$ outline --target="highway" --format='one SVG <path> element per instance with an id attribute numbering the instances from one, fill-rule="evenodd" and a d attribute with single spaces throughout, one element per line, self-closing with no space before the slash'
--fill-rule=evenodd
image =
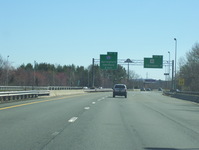
<path id="1" fill-rule="evenodd" d="M 159 92 L 134 92 L 128 92 L 128 98 L 120 97 L 113 98 L 111 92 L 89 93 L 78 95 L 53 97 L 17 102 L 2 104 L 0 106 L 0 150 L 199 150 L 199 104 L 194 103 L 164 96 Z"/>

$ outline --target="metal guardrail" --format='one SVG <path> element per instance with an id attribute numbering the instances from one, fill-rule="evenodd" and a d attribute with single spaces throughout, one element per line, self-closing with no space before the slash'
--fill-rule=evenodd
<path id="1" fill-rule="evenodd" d="M 197 92 L 184 91 L 180 91 L 174 92 L 164 91 L 163 94 L 169 96 L 180 99 L 194 102 L 199 103 L 199 93 Z"/>
<path id="2" fill-rule="evenodd" d="M 85 89 L 82 87 L 77 87 L 59 86 L 50 86 L 44 87 L 40 86 L 35 87 L 29 86 L 0 86 L 0 90 L 3 92 L 0 92 L 0 103 L 7 102 L 14 100 L 21 100 L 26 99 L 37 98 L 39 96 L 49 96 L 50 94 L 50 90 L 73 90 L 84 89 L 85 92 L 109 92 L 113 90 L 111 89 Z M 32 90 L 33 89 L 35 90 Z"/>
<path id="3" fill-rule="evenodd" d="M 176 93 L 180 94 L 193 95 L 191 96 L 196 95 L 198 95 L 199 97 L 199 92 L 185 91 L 164 91 L 165 94 L 169 94 L 173 95 L 174 94 L 178 94 Z"/>
<path id="4" fill-rule="evenodd" d="M 185 94 L 192 95 L 199 95 L 199 92 L 186 91 L 178 91 L 177 93 Z"/>
<path id="5" fill-rule="evenodd" d="M 50 91 L 46 90 L 32 90 L 30 91 L 14 91 L 4 92 L 0 92 L 0 102 L 2 103 L 7 101 L 16 100 L 21 100 L 26 99 L 37 98 L 39 96 L 50 95 Z"/>

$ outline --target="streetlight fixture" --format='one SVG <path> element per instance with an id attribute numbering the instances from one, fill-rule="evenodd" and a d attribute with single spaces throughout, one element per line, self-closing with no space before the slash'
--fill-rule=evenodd
<path id="1" fill-rule="evenodd" d="M 177 60 L 177 40 L 178 39 L 174 38 L 175 44 L 175 90 L 176 88 L 176 77 L 177 69 L 176 71 L 177 66 L 176 68 Z"/>
<path id="2" fill-rule="evenodd" d="M 133 61 L 128 58 L 125 62 L 126 63 L 128 63 L 128 81 L 129 79 L 129 63 L 133 63 Z"/>

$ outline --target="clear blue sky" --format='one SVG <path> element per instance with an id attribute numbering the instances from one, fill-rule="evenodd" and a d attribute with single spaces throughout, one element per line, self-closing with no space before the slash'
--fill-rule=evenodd
<path id="1" fill-rule="evenodd" d="M 199 39 L 199 0 L 0 0 L 0 54 L 5 60 L 9 54 L 9 60 L 13 66 L 17 67 L 22 64 L 33 63 L 36 61 L 39 63 L 44 62 L 54 64 L 83 66 L 87 67 L 92 63 L 92 58 L 99 59 L 100 54 L 106 54 L 108 51 L 113 52 L 118 52 L 118 59 L 128 59 L 143 60 L 144 57 L 152 57 L 152 55 L 163 55 L 165 60 L 169 59 L 168 51 L 171 51 L 171 59 L 174 59 L 175 45 L 174 37 L 178 40 L 178 49 L 177 58 L 184 57 L 186 54 Z M 145 78 L 148 72 L 148 78 L 164 79 L 164 75 L 165 69 L 143 69 L 143 67 L 130 66 L 130 69 L 133 70 L 142 77 Z"/>

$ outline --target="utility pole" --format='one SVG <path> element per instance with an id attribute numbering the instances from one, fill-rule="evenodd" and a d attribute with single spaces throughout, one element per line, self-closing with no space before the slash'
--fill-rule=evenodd
<path id="1" fill-rule="evenodd" d="M 177 62 L 177 40 L 178 39 L 174 38 L 175 44 L 175 85 L 174 83 L 175 86 L 174 87 L 175 91 L 177 87 L 176 86 L 177 78 L 176 73 L 177 75 L 177 68 L 176 70 L 177 66 L 176 68 L 177 64 L 176 66 Z"/>

